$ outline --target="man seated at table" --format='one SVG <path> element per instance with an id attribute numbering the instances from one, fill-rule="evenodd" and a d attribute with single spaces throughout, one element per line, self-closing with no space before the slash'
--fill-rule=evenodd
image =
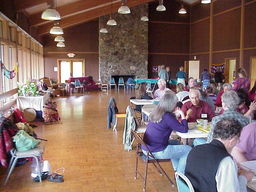
<path id="1" fill-rule="evenodd" d="M 191 182 L 193 186 L 195 191 L 200 192 L 235 192 L 246 191 L 247 182 L 253 179 L 254 173 L 244 170 L 240 170 L 238 174 L 238 168 L 236 164 L 232 158 L 230 154 L 233 148 L 238 142 L 242 127 L 238 121 L 234 119 L 223 119 L 217 123 L 214 130 L 213 139 L 211 143 L 200 145 L 193 148 L 188 155 L 185 171 L 185 174 Z"/>
<path id="2" fill-rule="evenodd" d="M 182 110 L 186 116 L 186 118 L 188 121 L 189 122 L 196 122 L 197 119 L 206 119 L 210 122 L 214 115 L 214 113 L 209 105 L 205 102 L 199 99 L 200 98 L 200 94 L 199 90 L 195 89 L 190 89 L 189 95 L 190 101 L 186 102 L 182 107 Z"/>
<path id="3" fill-rule="evenodd" d="M 238 144 L 233 148 L 232 153 L 231 153 L 233 157 L 238 163 L 246 161 L 256 160 L 256 122 L 252 122 L 254 123 L 249 124 L 242 129 L 242 130 Z"/>
<path id="4" fill-rule="evenodd" d="M 213 130 L 217 122 L 224 118 L 233 118 L 237 120 L 242 126 L 243 127 L 249 124 L 249 119 L 240 113 L 235 110 L 237 109 L 240 101 L 240 100 L 236 92 L 232 90 L 230 90 L 224 92 L 221 98 L 222 102 L 222 107 L 224 111 L 221 115 L 215 116 L 212 120 L 211 130 L 210 131 L 208 137 L 207 142 L 211 142 L 212 138 Z"/>
<path id="5" fill-rule="evenodd" d="M 164 95 L 167 90 L 171 90 L 168 88 L 166 88 L 166 81 L 163 79 L 159 79 L 157 83 L 158 84 L 158 88 L 154 93 L 154 97 L 155 99 L 159 99 Z"/>

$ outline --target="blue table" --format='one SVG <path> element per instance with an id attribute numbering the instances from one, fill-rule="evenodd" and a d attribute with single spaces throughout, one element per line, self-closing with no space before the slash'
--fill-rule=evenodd
<path id="1" fill-rule="evenodd" d="M 143 83 L 147 83 L 156 84 L 157 83 L 159 79 L 135 79 L 136 84 Z M 172 79 L 169 81 L 169 85 L 170 84 L 176 85 L 177 84 L 177 80 L 176 79 Z"/>

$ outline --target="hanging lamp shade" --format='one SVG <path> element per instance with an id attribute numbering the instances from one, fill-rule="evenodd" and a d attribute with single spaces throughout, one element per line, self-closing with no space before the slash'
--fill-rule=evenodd
<path id="1" fill-rule="evenodd" d="M 201 0 L 202 5 L 203 4 L 207 4 L 211 3 L 211 0 Z"/>
<path id="2" fill-rule="evenodd" d="M 122 4 L 118 10 L 118 13 L 123 14 L 130 14 L 131 13 L 130 8 L 126 5 L 125 4 L 123 0 L 122 3 Z"/>
<path id="3" fill-rule="evenodd" d="M 55 9 L 47 9 L 41 14 L 41 18 L 45 20 L 52 20 L 50 21 L 56 20 L 60 20 L 61 18 L 59 12 Z"/>
<path id="4" fill-rule="evenodd" d="M 57 47 L 65 47 L 65 43 L 63 42 L 58 42 L 57 45 Z"/>
<path id="5" fill-rule="evenodd" d="M 68 53 L 67 56 L 71 58 L 75 57 L 75 54 L 73 53 Z"/>
<path id="6" fill-rule="evenodd" d="M 156 11 L 166 11 L 166 8 L 163 4 L 163 0 L 159 0 L 159 4 L 156 9 Z"/>
<path id="7" fill-rule="evenodd" d="M 182 5 L 179 11 L 179 14 L 187 14 L 187 12 L 183 5 Z"/>
<path id="8" fill-rule="evenodd" d="M 50 34 L 59 35 L 60 35 L 64 34 L 62 28 L 58 26 L 53 26 L 50 30 Z"/>
<path id="9" fill-rule="evenodd" d="M 64 42 L 66 40 L 61 36 L 56 36 L 54 40 L 56 42 Z"/>
<path id="10" fill-rule="evenodd" d="M 141 19 L 141 21 L 145 21 L 145 22 L 149 21 L 149 18 L 146 16 L 142 16 Z"/>
<path id="11" fill-rule="evenodd" d="M 111 18 L 107 21 L 107 25 L 112 26 L 116 26 L 117 24 L 117 22 L 113 19 L 110 17 Z"/>
<path id="12" fill-rule="evenodd" d="M 99 32 L 102 33 L 108 33 L 108 32 L 107 28 L 103 27 L 104 28 L 101 28 Z"/>

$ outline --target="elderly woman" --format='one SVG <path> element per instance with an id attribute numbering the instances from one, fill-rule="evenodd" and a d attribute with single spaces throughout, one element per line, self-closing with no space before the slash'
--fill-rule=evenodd
<path id="1" fill-rule="evenodd" d="M 160 100 L 159 104 L 155 109 L 150 115 L 150 121 L 148 125 L 143 139 L 146 144 L 151 151 L 157 159 L 171 159 L 175 170 L 181 171 L 183 172 L 185 167 L 186 159 L 188 153 L 191 149 L 191 147 L 187 145 L 173 145 L 169 143 L 169 138 L 173 130 L 179 132 L 183 132 L 183 133 L 188 131 L 188 125 L 183 112 L 181 110 L 177 110 L 181 117 L 181 123 L 177 120 L 173 112 L 175 110 L 178 99 L 174 92 L 170 91 L 166 91 L 166 92 Z M 143 150 L 147 150 L 145 146 L 141 146 Z"/>
<path id="2" fill-rule="evenodd" d="M 249 91 L 250 87 L 250 81 L 247 77 L 247 73 L 246 73 L 245 69 L 241 68 L 239 68 L 237 72 L 238 77 L 233 83 L 233 90 L 237 91 L 237 90 L 241 88 L 245 90 L 247 92 Z"/>
<path id="3" fill-rule="evenodd" d="M 232 85 L 228 83 L 224 83 L 226 84 L 223 84 L 222 88 L 224 89 L 218 93 L 215 104 L 217 107 L 222 107 L 222 102 L 221 98 L 224 92 L 232 89 Z"/>
<path id="4" fill-rule="evenodd" d="M 159 99 L 164 95 L 167 90 L 171 90 L 168 88 L 166 88 L 166 81 L 163 79 L 159 79 L 157 85 L 158 83 L 158 88 L 154 93 L 154 98 Z"/>
<path id="5" fill-rule="evenodd" d="M 190 89 L 189 95 L 190 99 L 190 101 L 186 102 L 182 107 L 182 111 L 186 114 L 186 118 L 188 121 L 189 122 L 194 122 L 198 119 L 206 119 L 210 121 L 211 121 L 212 117 L 213 119 L 214 113 L 211 107 L 205 102 L 201 100 L 200 99 L 200 91 L 196 89 Z"/>

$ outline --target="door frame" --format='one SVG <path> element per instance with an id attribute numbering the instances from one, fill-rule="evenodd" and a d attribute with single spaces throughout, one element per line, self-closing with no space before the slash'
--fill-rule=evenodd
<path id="1" fill-rule="evenodd" d="M 57 59 L 58 75 L 57 73 L 58 79 L 58 83 L 60 83 L 61 78 L 60 63 L 62 61 L 70 61 L 71 65 L 71 72 L 70 77 L 72 76 L 71 73 L 72 75 L 73 66 L 73 62 L 76 61 L 82 61 L 82 76 L 85 76 L 85 59 L 81 58 L 74 58 L 76 59 L 72 58 L 73 59 L 69 58 L 65 58 L 61 59 Z"/>
<path id="2" fill-rule="evenodd" d="M 229 58 L 224 58 L 225 68 L 224 70 L 225 82 L 228 82 L 229 84 L 228 79 L 229 81 L 229 68 L 228 61 L 231 60 L 236 60 L 235 70 L 237 70 L 238 66 L 237 62 L 237 58 L 235 57 L 227 57 Z M 231 83 L 232 83 L 231 81 L 230 84 Z"/>
<path id="3" fill-rule="evenodd" d="M 254 57 L 256 60 L 256 55 L 254 56 L 250 56 L 250 64 L 249 68 L 250 66 L 249 71 L 250 71 L 248 75 L 249 80 L 250 78 L 251 83 L 251 87 L 250 87 L 251 89 L 254 85 L 255 81 L 253 83 L 251 79 L 252 63 Z"/>

